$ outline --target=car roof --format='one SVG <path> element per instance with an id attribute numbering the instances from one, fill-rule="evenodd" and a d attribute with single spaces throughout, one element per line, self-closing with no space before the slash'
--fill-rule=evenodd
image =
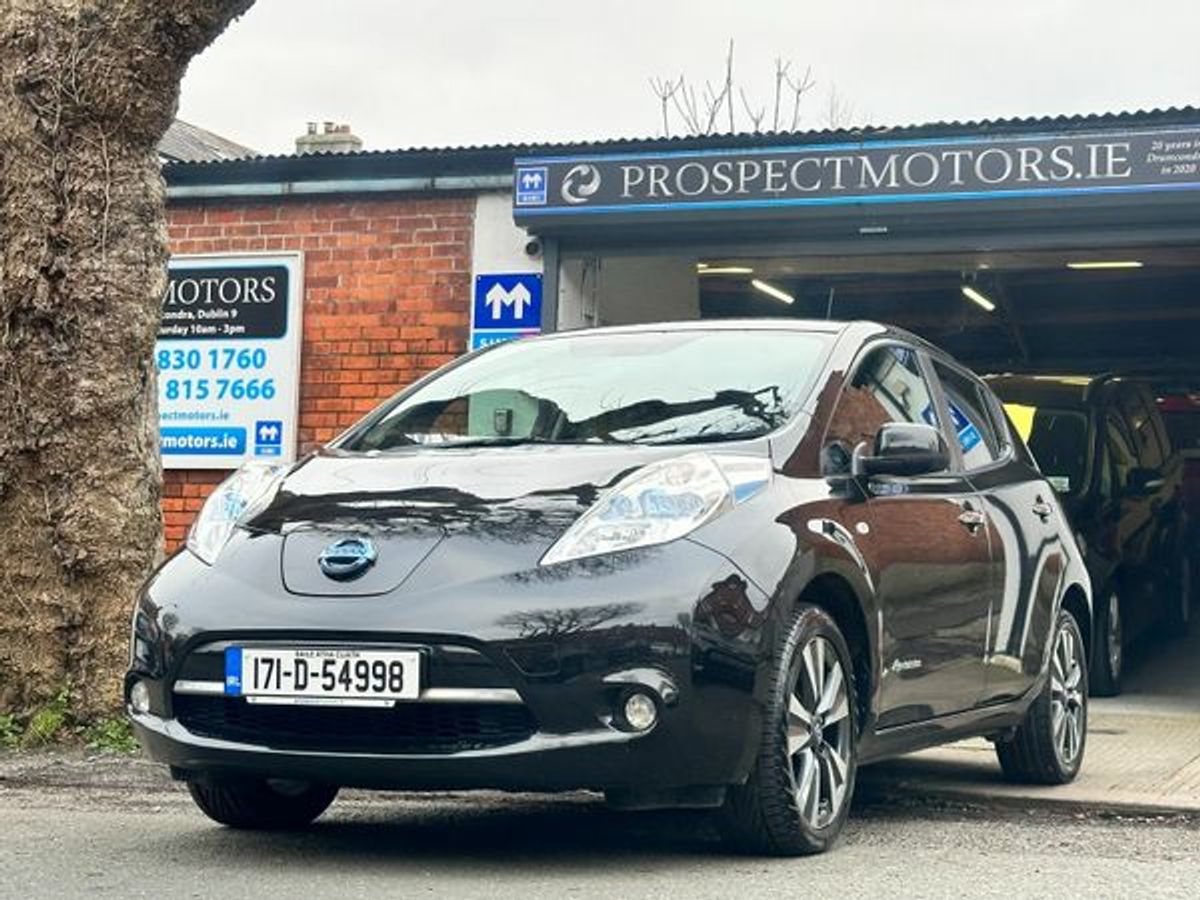
<path id="1" fill-rule="evenodd" d="M 757 318 L 702 319 L 698 320 L 656 322 L 592 327 L 552 332 L 531 338 L 535 340 L 552 340 L 581 335 L 629 334 L 665 332 L 714 331 L 778 331 L 813 332 L 838 335 L 857 331 L 862 339 L 887 335 L 896 337 L 944 355 L 942 351 L 921 338 L 897 327 L 868 320 L 837 320 L 782 317 L 762 317 Z"/>
<path id="2" fill-rule="evenodd" d="M 1111 374 L 1091 375 L 1069 374 L 1004 374 L 986 376 L 985 380 L 1002 402 L 1016 402 L 1039 406 L 1086 406 L 1098 396 L 1102 388 L 1123 380 Z"/>

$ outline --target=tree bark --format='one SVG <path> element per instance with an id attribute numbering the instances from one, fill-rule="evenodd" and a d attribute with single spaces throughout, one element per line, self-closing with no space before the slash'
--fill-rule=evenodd
<path id="1" fill-rule="evenodd" d="M 121 673 L 127 661 L 129 615 L 136 590 L 161 555 L 161 484 L 153 355 L 167 256 L 162 184 L 156 145 L 173 118 L 186 65 L 254 0 L 0 0 L 0 710 L 28 710 L 69 685 L 76 713 L 87 719 L 119 707 Z"/>

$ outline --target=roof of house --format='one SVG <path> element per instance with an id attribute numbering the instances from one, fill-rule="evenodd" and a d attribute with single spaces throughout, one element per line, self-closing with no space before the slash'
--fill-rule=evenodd
<path id="1" fill-rule="evenodd" d="M 209 131 L 175 118 L 159 143 L 158 151 L 165 164 L 189 164 L 223 162 L 248 158 L 261 158 L 259 152 Z"/>
<path id="2" fill-rule="evenodd" d="M 799 131 L 644 138 L 620 138 L 573 142 L 521 143 L 452 147 L 418 147 L 403 149 L 293 155 L 252 155 L 241 158 L 218 158 L 205 161 L 172 161 L 163 167 L 169 185 L 198 185 L 415 176 L 425 177 L 509 174 L 516 158 L 545 155 L 573 155 L 727 149 L 934 138 L 962 135 L 996 135 L 1051 132 L 1058 134 L 1094 130 L 1179 125 L 1200 126 L 1200 107 L 1188 107 L 1063 116 L 940 122 L 912 125 Z"/>

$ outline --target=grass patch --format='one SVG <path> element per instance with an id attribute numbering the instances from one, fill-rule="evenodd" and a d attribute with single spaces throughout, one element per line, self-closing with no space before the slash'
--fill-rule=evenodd
<path id="1" fill-rule="evenodd" d="M 56 741 L 61 737 L 66 727 L 70 705 L 69 690 L 64 686 L 53 699 L 32 714 L 20 739 L 20 744 L 23 748 L 40 747 Z"/>
<path id="2" fill-rule="evenodd" d="M 0 750 L 32 750 L 57 745 L 78 747 L 81 743 L 93 751 L 127 754 L 136 752 L 139 746 L 133 734 L 130 723 L 121 715 L 90 720 L 82 719 L 74 713 L 71 707 L 71 692 L 69 686 L 63 686 L 50 700 L 31 712 L 0 712 Z"/>
<path id="3" fill-rule="evenodd" d="M 83 739 L 89 749 L 103 752 L 128 754 L 135 753 L 139 747 L 128 721 L 120 716 L 98 721 L 84 730 Z"/>

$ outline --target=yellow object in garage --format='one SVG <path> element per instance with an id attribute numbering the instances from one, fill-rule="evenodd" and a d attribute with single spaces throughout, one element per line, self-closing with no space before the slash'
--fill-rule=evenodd
<path id="1" fill-rule="evenodd" d="M 1013 425 L 1024 442 L 1028 442 L 1032 429 L 1033 421 L 1037 411 L 1036 407 L 1013 403 L 1005 403 L 1004 407 Z"/>

